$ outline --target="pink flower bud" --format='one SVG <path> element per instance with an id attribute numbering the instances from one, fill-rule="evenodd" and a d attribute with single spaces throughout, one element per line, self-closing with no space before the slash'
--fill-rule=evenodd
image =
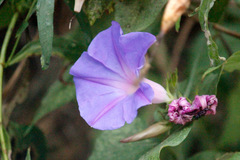
<path id="1" fill-rule="evenodd" d="M 216 109 L 218 102 L 218 101 L 215 95 L 206 95 L 198 96 L 199 95 L 195 96 L 195 100 L 194 100 L 192 105 L 194 108 L 198 108 L 200 110 L 197 112 L 205 111 L 204 115 L 208 115 L 212 114 L 215 115 L 216 113 Z M 202 116 L 201 114 L 200 116 Z"/>
<path id="2" fill-rule="evenodd" d="M 183 97 L 178 98 L 180 99 L 174 100 L 169 104 L 168 115 L 170 119 L 170 121 L 175 123 L 178 124 L 184 124 L 191 121 L 193 117 L 193 115 L 192 114 L 188 114 L 186 113 L 191 113 L 193 111 L 191 107 L 191 104 Z"/>

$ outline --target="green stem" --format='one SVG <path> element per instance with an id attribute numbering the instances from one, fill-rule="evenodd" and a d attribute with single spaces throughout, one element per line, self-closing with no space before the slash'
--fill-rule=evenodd
<path id="1" fill-rule="evenodd" d="M 10 55 L 5 65 L 6 68 L 9 64 L 15 52 L 18 45 L 19 41 L 21 37 L 21 35 L 20 35 L 18 36 L 17 37 L 17 38 L 15 42 L 14 46 Z M 23 22 L 28 22 L 28 21 L 32 14 L 35 10 L 35 8 L 34 10 L 37 0 L 34 0 L 31 6 L 25 19 Z"/>
<path id="2" fill-rule="evenodd" d="M 10 23 L 2 45 L 0 57 L 0 138 L 2 150 L 3 160 L 8 160 L 8 156 L 6 144 L 4 134 L 3 118 L 2 111 L 2 93 L 3 75 L 3 71 L 5 60 L 6 53 L 8 44 L 10 40 L 12 33 L 13 30 L 17 20 L 19 14 L 17 13 L 15 13 L 12 18 Z"/>

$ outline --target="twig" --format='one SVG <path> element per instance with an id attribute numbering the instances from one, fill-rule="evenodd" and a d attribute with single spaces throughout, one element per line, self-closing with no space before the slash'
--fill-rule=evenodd
<path id="1" fill-rule="evenodd" d="M 180 31 L 179 35 L 177 39 L 174 47 L 172 52 L 171 65 L 171 71 L 176 70 L 174 69 L 178 66 L 181 54 L 184 47 L 191 31 L 191 30 L 193 27 L 195 23 L 195 20 L 191 19 L 193 18 L 188 18 L 184 24 L 181 30 Z"/>
<path id="2" fill-rule="evenodd" d="M 232 36 L 236 38 L 240 39 L 240 33 L 238 33 L 234 31 L 232 31 L 222 26 L 217 24 L 213 24 L 213 28 L 224 33 Z"/>
<path id="3" fill-rule="evenodd" d="M 17 81 L 18 81 L 22 74 L 22 72 L 26 64 L 26 60 L 28 59 L 24 59 L 18 66 L 17 68 L 10 79 L 5 87 L 4 86 L 3 93 L 3 99 L 7 98 L 6 97 L 9 93 L 14 87 Z"/>

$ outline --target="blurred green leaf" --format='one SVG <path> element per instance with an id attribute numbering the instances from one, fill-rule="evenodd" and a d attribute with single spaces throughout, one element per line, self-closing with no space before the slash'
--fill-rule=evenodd
<path id="1" fill-rule="evenodd" d="M 142 156 L 141 155 L 140 160 L 158 160 L 160 159 L 160 155 L 161 151 L 164 147 L 173 146 L 171 147 L 176 146 L 183 142 L 188 135 L 191 130 L 192 126 L 192 124 L 189 124 L 171 134 L 170 136 L 158 145 L 152 149 Z"/>
<path id="2" fill-rule="evenodd" d="M 0 5 L 1 5 L 4 0 L 0 0 Z"/>
<path id="3" fill-rule="evenodd" d="M 22 32 L 28 27 L 29 23 L 28 22 L 24 20 L 18 30 L 16 34 L 16 38 L 17 37 L 21 36 Z"/>
<path id="4" fill-rule="evenodd" d="M 224 64 L 224 70 L 229 72 L 233 72 L 235 70 L 240 70 L 240 51 L 236 52 L 228 58 Z"/>
<path id="5" fill-rule="evenodd" d="M 202 29 L 205 33 L 205 36 L 207 40 L 208 51 L 209 59 L 210 57 L 211 66 L 215 67 L 216 66 L 220 64 L 220 60 L 219 57 L 217 44 L 213 41 L 208 25 L 208 15 L 211 8 L 213 7 L 215 0 L 202 0 L 199 9 L 199 21 Z"/>
<path id="6" fill-rule="evenodd" d="M 117 1 L 115 5 L 115 20 L 120 23 L 124 33 L 126 33 L 134 31 L 141 31 L 145 29 L 151 25 L 155 20 L 163 8 L 166 2 L 166 0 L 132 0 L 130 1 Z"/>
<path id="7" fill-rule="evenodd" d="M 202 77 L 202 80 L 205 79 L 206 76 L 216 70 L 220 68 L 222 65 L 219 65 L 219 66 L 208 68 L 204 73 Z"/>
<path id="8" fill-rule="evenodd" d="M 25 125 L 22 125 L 14 122 L 10 122 L 9 127 L 9 134 L 14 141 L 15 142 L 13 145 L 14 151 L 13 149 L 13 154 L 16 154 L 16 152 L 24 151 L 31 146 L 36 152 L 36 154 L 37 160 L 44 160 L 46 159 L 47 149 L 45 137 L 41 130 L 34 126 L 31 131 L 27 134 L 25 136 L 25 131 L 27 130 L 29 126 Z"/>
<path id="9" fill-rule="evenodd" d="M 0 14 L 0 29 L 5 28 L 3 27 L 7 27 L 10 22 L 11 18 L 12 17 L 14 13 L 10 4 L 8 3 L 4 3 L 2 7 L 1 5 Z"/>
<path id="10" fill-rule="evenodd" d="M 236 4 L 240 7 L 240 0 L 235 0 Z"/>
<path id="11" fill-rule="evenodd" d="M 138 159 L 142 154 L 157 144 L 152 140 L 148 139 L 146 140 L 130 143 L 121 143 L 120 140 L 122 139 L 130 136 L 141 131 L 147 127 L 146 121 L 138 117 L 134 120 L 132 124 L 127 124 L 123 127 L 119 129 L 115 130 L 107 131 L 103 131 L 100 136 L 96 139 L 92 154 L 89 159 L 90 160 L 99 160 L 104 158 L 106 160 L 131 160 Z"/>
<path id="12" fill-rule="evenodd" d="M 217 159 L 219 160 L 239 160 L 240 158 L 240 152 L 230 152 L 232 153 L 227 153 L 222 156 Z"/>
<path id="13" fill-rule="evenodd" d="M 74 100 L 75 100 L 76 95 L 75 94 L 75 88 L 74 84 L 67 84 L 69 85 L 64 84 L 59 81 L 57 81 L 51 86 L 43 99 L 41 104 L 39 108 L 37 110 L 34 116 L 32 123 L 32 125 L 36 123 L 36 122 L 47 114 L 57 109 Z M 72 76 L 69 74 L 69 70 L 68 69 L 66 73 L 65 71 L 64 79 L 68 82 L 72 80 Z"/>
<path id="14" fill-rule="evenodd" d="M 222 70 L 223 67 L 220 67 L 216 69 L 210 73 L 206 75 L 203 81 L 200 81 L 202 82 L 198 85 L 199 93 L 197 94 L 201 95 L 208 94 L 208 95 L 212 94 L 216 95 L 217 93 L 217 87 L 221 76 Z"/>
<path id="15" fill-rule="evenodd" d="M 205 151 L 203 152 L 197 153 L 197 154 L 188 159 L 189 160 L 215 160 L 220 156 L 223 154 L 217 151 Z"/>
<path id="16" fill-rule="evenodd" d="M 181 17 L 177 20 L 177 21 L 175 25 L 175 28 L 176 32 L 179 32 L 180 27 Z"/>
<path id="17" fill-rule="evenodd" d="M 6 149 L 8 154 L 9 154 L 13 151 L 10 150 L 12 150 L 11 146 L 11 142 L 10 137 L 8 133 L 4 127 L 3 128 L 3 133 L 6 145 Z M 3 157 L 2 154 L 1 157 Z M 2 153 L 2 150 L 1 151 Z"/>
<path id="18" fill-rule="evenodd" d="M 80 56 L 82 52 L 87 50 L 89 39 L 87 35 L 79 30 L 80 29 L 76 29 L 76 30 L 62 37 L 57 37 L 53 39 L 53 54 L 60 56 L 64 56 L 67 59 L 73 62 L 77 60 Z M 23 59 L 33 55 L 41 55 L 42 52 L 40 43 L 38 42 L 40 41 L 34 41 L 25 45 L 12 59 L 9 63 L 8 65 L 12 65 L 16 63 L 17 63 Z"/>
<path id="19" fill-rule="evenodd" d="M 109 13 L 110 13 L 114 10 L 113 9 L 114 0 L 107 0 L 109 1 L 103 0 L 90 0 L 86 1 L 87 4 L 85 9 L 84 10 L 86 13 L 88 17 L 90 24 L 91 25 L 93 25 L 95 23 L 96 19 L 100 18 L 103 14 L 103 13 L 107 11 Z"/>
<path id="20" fill-rule="evenodd" d="M 230 94 L 228 98 L 227 99 L 227 114 L 224 126 L 223 132 L 220 139 L 220 145 L 218 146 L 225 147 L 234 147 L 238 146 L 239 149 L 240 145 L 240 136 L 238 127 L 240 126 L 240 120 L 239 122 L 240 116 L 240 100 L 239 96 L 240 90 L 240 83 L 238 83 L 238 84 Z M 231 83 L 233 82 L 228 82 Z"/>
<path id="21" fill-rule="evenodd" d="M 214 5 L 209 13 L 209 21 L 212 22 L 218 22 L 221 18 L 223 15 L 225 11 L 228 6 L 229 0 L 216 0 L 214 4 Z"/>
<path id="22" fill-rule="evenodd" d="M 30 150 L 31 152 L 30 148 L 28 148 L 27 153 L 25 160 L 31 160 L 31 159 Z"/>
<path id="23" fill-rule="evenodd" d="M 40 41 L 42 50 L 41 63 L 43 69 L 47 69 L 49 65 L 52 52 L 53 34 L 53 21 L 54 3 L 56 1 L 52 0 L 38 0 L 37 5 L 37 20 L 38 24 L 39 36 Z"/>

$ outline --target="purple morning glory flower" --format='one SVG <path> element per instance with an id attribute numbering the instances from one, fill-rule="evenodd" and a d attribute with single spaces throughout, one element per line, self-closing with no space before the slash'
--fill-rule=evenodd
<path id="1" fill-rule="evenodd" d="M 169 100 L 165 89 L 160 85 L 150 80 L 145 79 L 138 84 L 136 84 L 139 74 L 140 69 L 144 66 L 145 59 L 145 55 L 148 49 L 156 40 L 155 36 L 144 32 L 134 32 L 123 35 L 120 25 L 116 22 L 112 22 L 112 26 L 108 29 L 101 32 L 94 38 L 89 47 L 87 52 L 84 52 L 74 65 L 71 67 L 70 74 L 74 75 L 74 80 L 76 88 L 76 94 L 81 116 L 85 119 L 88 124 L 94 128 L 102 130 L 109 130 L 116 129 L 123 126 L 126 122 L 131 123 L 137 115 L 137 110 L 141 107 L 153 103 L 161 103 Z"/>
<path id="2" fill-rule="evenodd" d="M 192 121 L 193 115 L 187 113 L 190 113 L 194 110 L 191 108 L 191 104 L 187 101 L 185 97 L 181 97 L 178 99 L 174 100 L 169 104 L 168 115 L 170 119 L 169 120 L 177 124 L 181 124 L 183 125 L 187 123 L 188 122 Z"/>

